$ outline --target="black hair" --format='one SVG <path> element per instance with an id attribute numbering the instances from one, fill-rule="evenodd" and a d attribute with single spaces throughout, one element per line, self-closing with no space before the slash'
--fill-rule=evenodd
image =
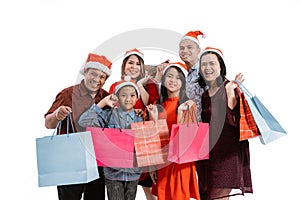
<path id="1" fill-rule="evenodd" d="M 137 56 L 138 59 L 141 65 L 141 69 L 139 70 L 141 70 L 140 75 L 137 79 L 137 80 L 141 80 L 140 79 L 145 77 L 145 69 L 144 62 L 143 57 L 142 59 L 139 55 L 135 54 L 131 54 Z M 123 59 L 121 67 L 121 75 L 125 75 L 125 67 L 126 63 L 131 55 Z"/>
<path id="2" fill-rule="evenodd" d="M 199 72 L 200 76 L 198 82 L 200 86 L 200 87 L 204 88 L 208 85 L 207 84 L 201 72 L 201 60 L 203 56 L 208 54 L 212 54 L 216 55 L 221 68 L 220 75 L 217 79 L 217 85 L 219 86 L 223 84 L 223 83 L 226 79 L 226 66 L 224 61 L 222 57 L 217 53 L 213 51 L 207 51 L 202 54 L 199 60 Z"/>
<path id="3" fill-rule="evenodd" d="M 188 100 L 188 98 L 186 94 L 186 78 L 184 74 L 181 69 L 177 66 L 173 65 L 171 65 L 165 72 L 162 77 L 161 81 L 162 85 L 161 83 L 160 95 L 161 94 L 157 102 L 157 104 L 163 105 L 162 104 L 168 97 L 167 89 L 164 84 L 166 77 L 167 72 L 172 68 L 176 69 L 178 71 L 179 77 L 182 83 L 182 85 L 180 89 L 179 98 L 178 106 L 177 107 L 184 102 Z"/>

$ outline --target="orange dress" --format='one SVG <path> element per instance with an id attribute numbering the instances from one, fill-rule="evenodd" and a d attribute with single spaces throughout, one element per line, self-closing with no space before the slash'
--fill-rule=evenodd
<path id="1" fill-rule="evenodd" d="M 192 198 L 200 200 L 200 196 L 199 194 L 196 174 L 196 170 L 195 163 L 191 162 L 192 163 L 182 163 L 184 164 L 170 163 L 162 168 L 157 168 L 157 180 L 156 184 L 153 184 L 152 189 L 152 193 L 157 196 L 158 196 L 158 200 L 188 200 Z M 166 120 L 170 131 L 173 124 L 177 124 L 177 114 L 176 112 L 178 104 L 178 97 L 174 98 L 168 98 L 162 105 L 166 112 L 166 116 L 167 116 Z"/>

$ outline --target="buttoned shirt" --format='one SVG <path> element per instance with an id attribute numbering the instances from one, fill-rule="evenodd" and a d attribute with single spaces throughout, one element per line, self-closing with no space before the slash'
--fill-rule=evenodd
<path id="1" fill-rule="evenodd" d="M 75 124 L 75 132 L 80 131 L 84 131 L 85 129 L 86 128 L 80 127 L 77 123 L 77 121 L 80 115 L 89 108 L 90 108 L 93 103 L 97 103 L 102 99 L 108 95 L 109 95 L 109 93 L 103 89 L 100 89 L 96 95 L 95 98 L 93 98 L 84 84 L 84 80 L 82 80 L 79 84 L 63 89 L 62 91 L 58 93 L 52 105 L 48 111 L 44 116 L 46 117 L 49 114 L 54 112 L 58 107 L 63 106 L 68 106 L 72 109 L 72 113 L 73 124 Z M 67 119 L 66 119 L 62 121 L 62 123 L 61 134 L 65 134 L 67 131 Z"/>
<path id="2" fill-rule="evenodd" d="M 203 92 L 204 94 L 204 89 L 200 87 L 200 86 L 198 82 L 200 75 L 199 70 L 199 60 L 189 71 L 186 80 L 187 81 L 186 88 L 187 97 L 192 100 L 196 103 L 197 113 L 197 117 L 198 121 L 201 121 L 201 110 L 202 112 L 201 99 Z"/>

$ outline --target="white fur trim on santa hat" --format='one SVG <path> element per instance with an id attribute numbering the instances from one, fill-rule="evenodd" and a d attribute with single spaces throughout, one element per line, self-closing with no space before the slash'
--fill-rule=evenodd
<path id="1" fill-rule="evenodd" d="M 188 74 L 188 71 L 180 65 L 178 64 L 172 64 L 168 65 L 168 66 L 164 68 L 163 73 L 164 75 L 167 70 L 168 69 L 172 66 L 176 66 L 180 68 L 186 78 Z"/>
<path id="2" fill-rule="evenodd" d="M 143 55 L 140 53 L 136 51 L 133 51 L 129 52 L 123 57 L 126 58 L 132 55 L 136 55 L 140 57 L 140 58 L 144 60 L 144 55 Z"/>
<path id="3" fill-rule="evenodd" d="M 223 60 L 224 62 L 224 56 L 222 52 L 220 52 L 222 51 L 214 48 L 206 48 L 205 50 L 200 53 L 200 59 L 202 55 L 207 52 L 214 52 L 218 54 Z"/>
<path id="4" fill-rule="evenodd" d="M 117 94 L 120 89 L 126 86 L 130 86 L 134 87 L 137 92 L 138 98 L 140 95 L 140 93 L 138 87 L 135 85 L 137 84 L 135 84 L 130 81 L 124 81 L 116 85 L 115 90 L 115 92 L 113 93 Z"/>
<path id="5" fill-rule="evenodd" d="M 181 40 L 181 41 L 186 40 L 192 40 L 194 42 L 200 47 L 200 43 L 199 40 L 191 36 L 183 36 Z"/>
<path id="6" fill-rule="evenodd" d="M 110 76 L 112 72 L 108 67 L 98 62 L 87 62 L 84 67 L 80 72 L 82 74 L 84 73 L 84 69 L 93 68 L 93 69 L 97 69 L 105 73 L 106 73 L 107 76 Z"/>

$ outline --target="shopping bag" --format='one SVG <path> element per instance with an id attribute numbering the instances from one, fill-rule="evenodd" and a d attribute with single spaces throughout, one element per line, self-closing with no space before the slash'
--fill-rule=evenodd
<path id="1" fill-rule="evenodd" d="M 129 129 L 108 128 L 94 127 L 86 127 L 86 131 L 91 131 L 92 139 L 93 143 L 98 166 L 114 167 L 125 168 L 134 168 L 134 132 Z"/>
<path id="2" fill-rule="evenodd" d="M 240 141 L 245 140 L 259 136 L 260 136 L 260 134 L 253 116 L 250 109 L 249 105 L 243 92 L 241 92 L 240 95 Z"/>
<path id="3" fill-rule="evenodd" d="M 80 132 L 69 134 L 69 133 L 61 135 L 54 135 L 57 129 L 55 129 L 52 136 L 48 136 L 40 138 L 36 138 L 36 153 L 37 157 L 38 179 L 38 183 L 39 187 L 45 186 L 66 185 L 73 184 L 86 183 L 94 180 L 99 178 L 98 168 L 96 162 L 94 150 L 90 131 Z M 61 122 L 57 125 L 61 124 Z"/>
<path id="4" fill-rule="evenodd" d="M 283 136 L 287 135 L 287 133 L 280 124 L 258 98 L 257 96 L 253 96 L 245 87 L 242 83 L 239 83 L 241 89 L 245 95 L 249 105 L 251 111 L 258 128 L 261 135 L 259 137 L 262 144 L 267 144 L 273 141 L 278 139 Z"/>
<path id="5" fill-rule="evenodd" d="M 174 124 L 173 123 L 172 127 L 169 146 L 168 159 L 169 161 L 177 163 L 185 163 L 200 160 L 204 160 L 209 158 L 209 124 L 207 123 L 197 122 L 196 109 L 195 105 L 192 108 L 185 111 L 184 118 L 184 123 Z M 190 122 L 189 119 L 193 119 L 194 122 Z"/>
<path id="6" fill-rule="evenodd" d="M 166 120 L 165 119 L 161 119 L 156 121 L 147 121 L 132 123 L 130 128 L 135 131 L 135 136 L 134 141 L 136 156 L 138 167 L 149 166 L 163 164 L 167 161 L 168 148 L 169 138 L 169 132 Z"/>

